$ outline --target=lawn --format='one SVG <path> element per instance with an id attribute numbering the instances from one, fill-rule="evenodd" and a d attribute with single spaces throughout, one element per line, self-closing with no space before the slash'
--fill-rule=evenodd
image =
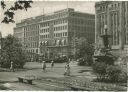
<path id="1" fill-rule="evenodd" d="M 28 62 L 24 67 L 24 69 L 13 72 L 6 71 L 1 71 L 0 74 L 0 80 L 5 82 L 8 83 L 14 82 L 13 84 L 15 87 L 15 89 L 19 89 L 21 90 L 27 88 L 26 90 L 30 89 L 29 88 L 33 90 L 39 89 L 42 90 L 46 88 L 44 87 L 48 87 L 41 84 L 44 83 L 52 83 L 52 85 L 63 86 L 65 86 L 64 87 L 66 91 L 66 85 L 68 89 L 69 87 L 70 86 L 75 85 L 82 86 L 86 88 L 89 88 L 93 90 L 109 90 L 107 91 L 114 90 L 112 91 L 121 90 L 126 90 L 124 86 L 120 86 L 118 85 L 105 83 L 93 82 L 92 80 L 96 78 L 92 71 L 92 68 L 87 66 L 77 66 L 77 64 L 76 63 L 72 63 L 70 64 L 71 70 L 71 76 L 68 77 L 63 75 L 64 73 L 65 67 L 64 69 L 65 63 L 55 63 L 55 65 L 53 69 L 51 69 L 50 63 L 47 63 L 47 67 L 46 71 L 48 72 L 43 72 L 42 68 L 41 67 L 41 63 L 33 62 Z M 20 76 L 29 76 L 27 75 L 32 75 L 36 77 L 35 83 L 36 84 L 31 86 L 24 84 L 19 84 L 16 82 L 14 81 L 18 81 L 17 77 Z M 4 90 L 4 87 L 2 86 L 0 86 L 2 91 L 3 88 Z M 58 88 L 54 90 L 59 90 Z M 14 88 L 13 86 L 12 89 Z M 5 89 L 6 91 L 6 88 Z M 47 89 L 48 91 L 48 88 Z"/>

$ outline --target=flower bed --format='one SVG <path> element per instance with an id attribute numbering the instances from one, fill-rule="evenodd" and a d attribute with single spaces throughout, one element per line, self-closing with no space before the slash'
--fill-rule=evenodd
<path id="1" fill-rule="evenodd" d="M 72 86 L 76 86 L 79 87 L 77 86 L 81 87 L 85 87 L 85 89 L 90 89 L 90 91 L 125 91 L 128 89 L 126 87 L 118 85 L 118 84 L 107 83 L 93 82 L 85 78 L 70 77 L 65 77 L 63 78 L 43 78 L 42 81 L 53 82 L 54 83 L 58 83 L 58 86 L 60 84 L 64 84 L 62 85 L 70 87 Z"/>

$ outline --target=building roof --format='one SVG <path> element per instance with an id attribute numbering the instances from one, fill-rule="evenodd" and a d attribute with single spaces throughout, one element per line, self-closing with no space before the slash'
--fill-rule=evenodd
<path id="1" fill-rule="evenodd" d="M 95 3 L 95 7 L 101 5 L 107 4 L 113 2 L 111 1 L 100 1 Z"/>
<path id="2" fill-rule="evenodd" d="M 20 21 L 22 22 L 19 23 L 32 20 L 39 19 L 43 17 L 50 16 L 51 15 L 60 13 L 65 12 L 72 12 L 85 14 L 89 15 L 93 15 L 95 14 L 81 12 L 79 11 L 74 11 L 74 9 L 72 8 L 68 8 L 60 10 L 54 12 L 41 15 L 34 17 L 27 18 Z"/>

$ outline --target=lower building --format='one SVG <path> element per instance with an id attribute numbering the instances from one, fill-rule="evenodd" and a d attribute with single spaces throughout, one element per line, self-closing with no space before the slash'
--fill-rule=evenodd
<path id="1" fill-rule="evenodd" d="M 21 41 L 24 45 L 26 49 L 24 49 L 30 53 L 34 53 L 45 57 L 46 58 L 54 58 L 60 56 L 69 56 L 74 54 L 74 47 L 72 43 L 74 41 L 73 39 L 77 37 L 83 37 L 87 39 L 90 43 L 94 43 L 95 35 L 95 18 L 94 14 L 91 14 L 79 12 L 71 8 L 67 8 L 67 9 L 60 10 L 49 14 L 45 14 L 31 18 L 25 19 L 23 20 L 19 23 L 17 23 L 15 28 L 14 29 L 14 35 L 20 39 L 22 38 L 23 40 Z"/>

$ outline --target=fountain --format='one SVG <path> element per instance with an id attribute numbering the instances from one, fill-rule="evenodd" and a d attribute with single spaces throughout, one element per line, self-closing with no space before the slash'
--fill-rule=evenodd
<path id="1" fill-rule="evenodd" d="M 111 61 L 114 61 L 114 57 L 111 53 L 111 48 L 109 44 L 109 39 L 111 36 L 112 35 L 108 35 L 107 29 L 107 25 L 105 25 L 104 32 L 104 34 L 100 36 L 102 39 L 103 46 L 102 47 L 95 50 L 94 55 L 94 62 L 104 62 L 108 64 L 113 64 L 115 63 Z"/>

